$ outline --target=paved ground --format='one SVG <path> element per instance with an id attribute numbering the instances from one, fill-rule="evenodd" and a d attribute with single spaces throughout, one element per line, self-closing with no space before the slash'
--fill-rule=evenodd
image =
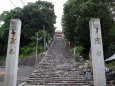
<path id="1" fill-rule="evenodd" d="M 18 85 L 26 81 L 30 75 L 35 69 L 35 67 L 33 66 L 20 66 L 18 72 L 18 78 L 17 81 L 18 79 L 17 84 Z M 4 75 L 0 75 L 0 86 L 5 86 L 4 83 Z"/>
<path id="2" fill-rule="evenodd" d="M 27 80 L 25 85 L 22 86 L 89 86 L 87 82 L 84 78 L 82 72 L 79 68 L 75 66 L 75 60 L 73 59 L 71 54 L 67 48 L 65 43 L 63 37 L 58 37 L 57 39 L 56 37 L 52 46 L 47 53 L 46 56 L 44 56 L 42 60 L 38 65 L 36 69 L 34 71 L 29 77 L 29 79 Z"/>
<path id="3" fill-rule="evenodd" d="M 35 63 L 35 56 L 33 56 L 19 60 L 19 67 L 18 71 L 17 84 L 18 85 L 26 81 L 27 81 L 27 80 L 31 73 L 35 70 L 35 65 L 34 67 Z M 0 86 L 5 86 L 4 83 L 4 74 L 5 70 L 4 72 L 5 68 L 0 68 Z M 41 54 L 38 55 L 38 62 L 40 62 L 42 58 L 42 57 L 45 55 L 41 53 Z M 3 73 L 3 74 L 2 75 L 2 73 Z"/>

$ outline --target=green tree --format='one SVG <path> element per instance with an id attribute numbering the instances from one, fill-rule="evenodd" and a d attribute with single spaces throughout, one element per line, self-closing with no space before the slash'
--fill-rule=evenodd
<path id="1" fill-rule="evenodd" d="M 29 4 L 23 7 L 24 8 L 19 8 L 19 7 L 9 11 L 4 11 L 0 16 L 0 21 L 3 21 L 4 23 L 5 24 L 1 25 L 0 30 L 0 44 L 1 46 L 5 45 L 5 49 L 4 47 L 0 47 L 0 53 L 1 51 L 0 55 L 4 55 L 6 54 L 6 50 L 8 39 L 9 30 L 10 22 L 11 19 L 20 19 L 22 21 L 21 36 L 21 42 L 20 40 L 21 44 L 20 43 L 22 49 L 23 46 L 26 46 L 32 43 L 34 41 L 30 38 L 33 36 L 35 36 L 35 33 L 40 31 L 43 30 L 43 25 L 45 28 L 45 30 L 47 34 L 51 37 L 53 37 L 53 36 L 55 29 L 54 25 L 56 21 L 56 17 L 54 11 L 54 5 L 52 3 L 43 1 L 37 1 L 34 3 L 27 3 Z M 2 51 L 3 50 L 5 51 Z"/>
<path id="2" fill-rule="evenodd" d="M 65 35 L 66 38 L 72 42 L 72 44 L 83 46 L 85 49 L 83 50 L 83 54 L 81 54 L 85 57 L 88 57 L 88 55 L 90 47 L 90 39 L 89 26 L 89 22 L 90 18 L 100 18 L 101 22 L 101 26 L 102 32 L 103 42 L 104 52 L 106 55 L 107 51 L 107 50 L 110 44 L 110 39 L 109 41 L 110 36 L 109 33 L 110 29 L 112 29 L 114 24 L 113 17 L 113 16 L 110 10 L 110 7 L 107 1 L 105 0 L 68 0 L 66 4 L 64 6 L 64 14 L 62 19 L 63 31 Z M 115 41 L 114 39 L 113 41 Z"/>

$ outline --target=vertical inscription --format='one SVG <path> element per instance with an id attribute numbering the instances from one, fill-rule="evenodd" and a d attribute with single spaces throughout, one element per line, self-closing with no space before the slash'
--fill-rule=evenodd
<path id="1" fill-rule="evenodd" d="M 10 29 L 11 33 L 10 45 L 9 54 L 14 54 L 14 46 L 16 38 L 15 39 L 16 35 L 16 21 L 11 21 Z"/>
<path id="2" fill-rule="evenodd" d="M 13 50 L 16 38 L 15 37 L 16 31 L 15 33 L 14 29 L 12 29 L 11 34 L 11 40 L 10 38 L 11 42 L 10 40 L 10 46 L 9 53 L 10 53 L 14 54 L 14 50 Z"/>
<path id="3" fill-rule="evenodd" d="M 94 20 L 93 22 L 93 26 L 95 31 L 95 38 L 94 39 L 96 47 L 97 46 L 101 46 L 101 40 L 102 40 L 99 36 L 99 26 L 98 21 Z M 100 47 L 95 48 L 97 49 L 96 54 L 97 56 L 101 56 L 102 52 L 100 51 Z"/>

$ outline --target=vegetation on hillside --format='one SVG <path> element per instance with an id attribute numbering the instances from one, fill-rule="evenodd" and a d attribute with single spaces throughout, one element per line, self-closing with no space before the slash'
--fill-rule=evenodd
<path id="1" fill-rule="evenodd" d="M 89 54 L 90 46 L 90 39 L 89 24 L 89 20 L 92 18 L 100 18 L 101 23 L 102 35 L 103 42 L 104 54 L 105 58 L 109 57 L 110 56 L 114 53 L 115 53 L 115 25 L 114 21 L 115 15 L 110 12 L 114 10 L 110 10 L 113 5 L 114 4 L 109 4 L 109 2 L 105 0 L 68 0 L 64 6 L 64 14 L 62 19 L 63 31 L 67 40 L 71 42 L 72 46 L 81 46 L 85 49 L 83 49 L 81 54 L 84 58 L 88 58 Z"/>
<path id="2" fill-rule="evenodd" d="M 39 51 L 43 51 L 43 37 L 44 36 L 43 27 L 44 27 L 46 35 L 46 39 L 47 39 L 46 41 L 47 43 L 52 39 L 55 29 L 54 25 L 56 21 L 56 17 L 54 11 L 54 5 L 52 3 L 43 1 L 38 1 L 34 3 L 28 3 L 28 5 L 27 5 L 22 8 L 20 8 L 18 7 L 12 10 L 8 11 L 4 11 L 0 16 L 0 21 L 4 22 L 5 23 L 1 25 L 0 30 L 0 56 L 5 56 L 6 54 L 8 39 L 9 30 L 10 20 L 13 19 L 20 19 L 22 23 L 21 31 L 20 50 L 20 55 L 27 55 L 34 51 L 35 50 L 36 42 L 36 34 L 38 34 L 38 38 L 42 38 L 40 41 L 39 39 L 39 47 L 38 45 Z"/>

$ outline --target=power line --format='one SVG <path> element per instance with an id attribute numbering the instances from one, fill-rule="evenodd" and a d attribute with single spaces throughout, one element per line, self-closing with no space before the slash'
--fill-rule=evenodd
<path id="1" fill-rule="evenodd" d="M 36 24 L 37 20 L 33 17 L 33 14 L 32 16 L 30 12 L 29 11 L 29 15 L 31 19 L 32 19 L 34 24 L 35 24 L 36 28 L 39 28 L 37 22 Z M 9 0 L 14 7 L 16 7 L 16 5 L 10 0 Z M 24 2 L 22 1 L 24 0 L 19 0 L 22 2 L 23 6 L 25 6 Z"/>
<path id="2" fill-rule="evenodd" d="M 36 21 L 37 22 L 37 21 L 31 13 L 29 12 L 30 17 L 34 20 L 36 20 L 34 21 L 37 25 Z M 24 0 L 19 0 L 22 2 L 23 6 L 25 6 L 24 2 L 22 1 Z M 39 0 L 39 1 L 40 1 L 41 0 Z M 29 8 L 28 7 L 28 9 L 29 9 Z M 37 18 L 38 18 L 38 17 L 37 16 Z"/>
<path id="3" fill-rule="evenodd" d="M 24 0 L 21 0 L 22 4 L 25 6 L 24 2 L 22 1 Z"/>
<path id="4" fill-rule="evenodd" d="M 14 5 L 15 8 L 17 6 L 10 0 L 8 1 L 10 1 L 12 5 Z"/>
<path id="5" fill-rule="evenodd" d="M 37 21 L 30 12 L 28 12 L 30 17 L 33 21 L 33 23 L 37 26 L 35 27 L 39 28 L 36 22 L 37 22 Z M 22 1 L 24 0 L 19 0 L 22 2 L 23 6 L 25 6 L 24 2 Z M 28 7 L 28 9 L 29 9 L 29 8 Z"/>

